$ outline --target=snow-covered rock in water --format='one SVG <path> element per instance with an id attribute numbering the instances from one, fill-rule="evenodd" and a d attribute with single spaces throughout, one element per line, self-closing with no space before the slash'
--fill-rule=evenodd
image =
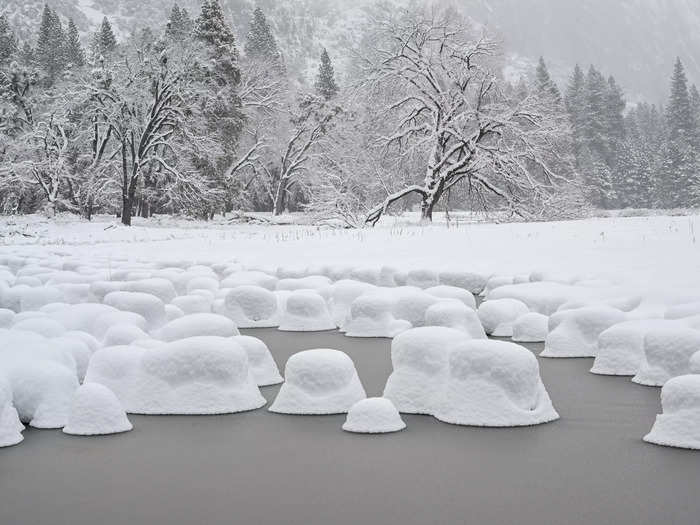
<path id="1" fill-rule="evenodd" d="M 81 304 L 89 301 L 90 297 L 89 288 L 89 284 L 72 284 L 69 283 L 65 284 L 61 284 L 54 286 L 60 291 L 62 302 L 69 304 Z M 53 304 L 52 302 L 47 304 Z"/>
<path id="2" fill-rule="evenodd" d="M 328 349 L 316 349 L 299 352 L 291 356 L 285 365 L 285 381 L 269 411 L 278 413 L 320 415 L 345 413 L 359 400 L 366 398 L 366 394 L 350 357 L 340 351 Z"/>
<path id="3" fill-rule="evenodd" d="M 0 309 L 0 328 L 7 328 L 11 326 L 14 322 L 15 314 L 12 310 L 6 309 Z"/>
<path id="4" fill-rule="evenodd" d="M 377 292 L 360 296 L 352 302 L 347 320 L 343 327 L 346 337 L 384 337 L 391 338 L 412 327 L 411 323 L 405 320 L 397 320 L 393 313 L 394 302 L 390 294 L 383 292 Z"/>
<path id="5" fill-rule="evenodd" d="M 349 276 L 349 280 L 354 281 L 360 282 L 373 285 L 378 285 L 380 282 L 380 269 L 376 268 L 360 267 L 362 268 L 355 268 L 350 272 Z"/>
<path id="6" fill-rule="evenodd" d="M 436 297 L 443 299 L 455 299 L 460 301 L 474 310 L 477 308 L 476 301 L 472 293 L 462 288 L 445 285 L 438 286 L 426 289 L 425 292 Z"/>
<path id="7" fill-rule="evenodd" d="M 67 305 L 55 310 L 48 312 L 49 317 L 60 323 L 68 330 L 76 330 L 86 332 L 94 335 L 96 320 L 101 316 L 107 314 L 119 314 L 124 313 L 108 305 L 92 303 Z"/>
<path id="8" fill-rule="evenodd" d="M 700 350 L 700 331 L 690 328 L 674 326 L 666 326 L 649 329 L 644 338 L 642 359 L 638 370 L 632 381 L 636 383 L 648 386 L 662 386 L 669 380 L 674 377 L 691 373 L 691 357 Z"/>
<path id="9" fill-rule="evenodd" d="M 549 332 L 546 338 L 544 351 L 540 355 L 544 357 L 560 358 L 595 357 L 598 352 L 598 338 L 602 332 L 614 325 L 626 321 L 625 314 L 616 309 L 602 306 L 560 311 L 550 317 L 548 326 Z"/>
<path id="10" fill-rule="evenodd" d="M 75 330 L 66 331 L 63 335 L 63 337 L 75 339 L 81 341 L 88 347 L 91 354 L 95 352 L 101 345 L 99 341 L 95 337 L 91 335 L 86 332 Z"/>
<path id="11" fill-rule="evenodd" d="M 549 318 L 545 315 L 535 312 L 529 312 L 517 318 L 513 325 L 513 332 L 512 339 L 514 342 L 533 343 L 539 343 L 545 341 L 548 331 L 548 322 Z"/>
<path id="12" fill-rule="evenodd" d="M 595 374 L 606 375 L 634 376 L 639 369 L 644 355 L 644 338 L 651 329 L 676 326 L 683 327 L 680 323 L 674 321 L 659 319 L 647 319 L 643 320 L 633 320 L 615 324 L 601 333 L 598 338 L 597 353 L 593 366 L 590 371 Z"/>
<path id="13" fill-rule="evenodd" d="M 9 382 L 4 376 L 0 375 L 0 448 L 15 445 L 19 443 L 23 440 L 22 431 L 24 427 L 21 423 L 17 412 L 12 402 L 12 390 Z"/>
<path id="14" fill-rule="evenodd" d="M 130 431 L 133 427 L 119 401 L 113 392 L 103 385 L 96 383 L 85 383 L 76 390 L 71 405 L 67 423 L 63 430 L 65 434 L 88 436 L 113 434 Z"/>
<path id="15" fill-rule="evenodd" d="M 228 275 L 221 283 L 221 288 L 236 288 L 240 286 L 258 286 L 271 291 L 275 290 L 279 279 L 276 277 L 260 271 L 245 271 L 243 272 L 238 272 Z"/>
<path id="16" fill-rule="evenodd" d="M 439 274 L 439 280 L 440 284 L 462 288 L 475 295 L 481 294 L 485 287 L 489 276 L 482 274 L 470 272 L 456 271 L 441 271 Z"/>
<path id="17" fill-rule="evenodd" d="M 129 284 L 121 281 L 111 281 L 98 281 L 90 283 L 89 288 L 90 292 L 89 293 L 93 299 L 101 303 L 104 299 L 105 296 L 112 292 L 121 291 Z"/>
<path id="18" fill-rule="evenodd" d="M 407 286 L 389 290 L 395 299 L 393 310 L 394 316 L 398 319 L 408 321 L 414 327 L 419 327 L 424 326 L 426 313 L 429 308 L 442 300 L 424 291 L 411 286 Z"/>
<path id="19" fill-rule="evenodd" d="M 332 290 L 329 301 L 329 305 L 333 321 L 342 330 L 348 318 L 353 301 L 366 293 L 370 293 L 377 288 L 372 284 L 355 280 L 340 280 L 332 285 Z"/>
<path id="20" fill-rule="evenodd" d="M 302 290 L 293 291 L 287 298 L 280 317 L 280 321 L 279 330 L 286 331 L 319 331 L 332 330 L 337 328 L 330 315 L 325 301 L 321 295 L 313 290 L 302 289 Z"/>
<path id="21" fill-rule="evenodd" d="M 38 277 L 32 276 L 26 275 L 28 276 L 23 276 L 19 277 L 14 281 L 14 285 L 25 285 L 33 287 L 38 287 L 43 285 L 43 283 Z"/>
<path id="22" fill-rule="evenodd" d="M 595 289 L 551 282 L 533 282 L 527 283 L 500 286 L 489 293 L 487 299 L 491 300 L 507 298 L 516 299 L 526 304 L 529 310 L 549 316 L 556 312 L 563 304 L 574 300 L 589 299 L 597 293 Z"/>
<path id="23" fill-rule="evenodd" d="M 395 268 L 390 266 L 382 266 L 380 270 L 379 276 L 379 280 L 378 285 L 385 287 L 395 287 L 400 285 L 399 281 L 401 280 L 399 275 L 399 271 Z M 405 284 L 405 279 L 403 283 L 400 284 Z"/>
<path id="24" fill-rule="evenodd" d="M 189 280 L 187 283 L 186 289 L 188 294 L 192 293 L 196 290 L 207 290 L 211 292 L 216 292 L 219 288 L 219 281 L 215 277 L 199 276 L 200 277 L 195 277 Z"/>
<path id="25" fill-rule="evenodd" d="M 469 338 L 480 339 L 484 339 L 487 337 L 483 327 L 475 310 L 467 306 L 463 302 L 456 300 L 444 300 L 433 305 L 426 311 L 425 318 L 425 326 L 434 326 L 452 328 L 464 332 Z"/>
<path id="26" fill-rule="evenodd" d="M 186 314 L 182 309 L 177 306 L 173 304 L 165 304 L 166 319 L 168 322 L 182 317 Z"/>
<path id="27" fill-rule="evenodd" d="M 332 282 L 328 277 L 319 275 L 306 276 L 308 277 L 280 279 L 277 283 L 276 289 L 283 291 L 311 290 L 315 290 L 322 293 L 331 286 Z"/>
<path id="28" fill-rule="evenodd" d="M 503 286 L 510 285 L 514 284 L 514 280 L 513 276 L 496 275 L 489 278 L 484 289 L 481 294 L 482 296 L 486 297 L 489 293 L 498 288 Z"/>
<path id="29" fill-rule="evenodd" d="M 447 376 L 449 355 L 452 349 L 467 339 L 463 332 L 449 328 L 437 327 L 423 327 L 409 330 L 397 335 L 391 343 L 391 356 L 393 371 L 387 381 L 383 395 L 392 401 L 401 413 L 433 414 L 437 397 L 440 393 Z"/>
<path id="30" fill-rule="evenodd" d="M 529 312 L 527 305 L 516 299 L 505 298 L 503 299 L 487 300 L 480 305 L 478 311 L 479 318 L 487 334 L 496 337 L 511 337 L 513 334 L 513 325 L 516 320 L 523 315 Z"/>
<path id="31" fill-rule="evenodd" d="M 87 343 L 79 338 L 64 335 L 49 339 L 49 344 L 53 350 L 71 355 L 75 363 L 75 369 L 79 380 L 82 381 L 85 375 L 89 361 L 93 353 Z"/>
<path id="32" fill-rule="evenodd" d="M 154 334 L 160 339 L 167 342 L 171 342 L 181 339 L 203 336 L 230 337 L 240 335 L 236 324 L 230 319 L 222 315 L 202 313 L 187 315 L 169 322 Z"/>
<path id="33" fill-rule="evenodd" d="M 30 287 L 25 288 L 17 286 L 17 289 L 21 289 L 19 293 L 19 310 L 24 311 L 37 310 L 43 306 L 50 303 L 62 301 L 63 295 L 59 289 L 52 286 Z"/>
<path id="34" fill-rule="evenodd" d="M 142 280 L 127 282 L 123 289 L 125 291 L 145 293 L 156 296 L 165 303 L 171 302 L 177 295 L 176 289 L 171 281 L 163 278 L 150 278 Z"/>
<path id="35" fill-rule="evenodd" d="M 104 304 L 111 306 L 119 310 L 139 314 L 144 318 L 151 329 L 161 327 L 166 321 L 165 306 L 164 302 L 154 295 L 137 292 L 128 292 L 120 291 L 109 293 L 104 299 Z"/>
<path id="36" fill-rule="evenodd" d="M 231 318 L 240 328 L 262 328 L 279 326 L 278 303 L 276 295 L 266 288 L 250 285 L 243 285 L 232 289 L 227 294 L 224 301 L 224 315 Z"/>
<path id="37" fill-rule="evenodd" d="M 103 340 L 103 346 L 118 346 L 127 345 L 137 340 L 148 338 L 147 334 L 137 326 L 130 324 L 115 324 L 110 327 L 105 334 Z"/>
<path id="38" fill-rule="evenodd" d="M 650 433 L 644 436 L 644 441 L 660 445 L 689 449 L 700 450 L 700 375 L 693 374 L 680 376 L 670 379 L 663 387 L 661 392 L 662 414 L 658 415 Z"/>
<path id="39" fill-rule="evenodd" d="M 453 424 L 494 427 L 525 426 L 549 422 L 559 418 L 540 378 L 539 367 L 536 357 L 524 347 L 511 342 L 484 340 L 465 341 L 450 350 L 447 378 L 432 413 L 439 420 Z"/>
<path id="40" fill-rule="evenodd" d="M 240 412 L 262 407 L 266 402 L 260 393 L 249 366 L 246 351 L 233 338 L 213 337 L 193 337 L 146 348 L 135 345 L 103 348 L 94 354 L 89 366 L 85 381 L 103 384 L 113 391 L 128 413 L 159 415 L 172 414 L 219 414 Z"/>
<path id="41" fill-rule="evenodd" d="M 389 399 L 376 397 L 361 400 L 354 404 L 348 412 L 345 422 L 342 427 L 343 430 L 354 433 L 377 434 L 396 432 L 404 429 L 406 426 L 394 404 Z"/>
<path id="42" fill-rule="evenodd" d="M 666 310 L 664 317 L 672 320 L 685 318 L 700 315 L 700 302 L 694 302 L 690 303 L 685 303 L 677 305 L 673 305 Z"/>
<path id="43" fill-rule="evenodd" d="M 185 315 L 197 313 L 211 313 L 212 309 L 212 302 L 206 297 L 199 294 L 187 295 L 177 297 L 171 301 L 171 305 L 178 307 Z"/>
<path id="44" fill-rule="evenodd" d="M 12 328 L 14 330 L 26 331 L 33 332 L 48 338 L 57 337 L 63 334 L 66 330 L 64 326 L 58 322 L 48 317 L 36 317 L 23 320 L 15 323 Z"/>
<path id="45" fill-rule="evenodd" d="M 282 383 L 283 381 L 276 363 L 273 358 L 271 353 L 264 342 L 254 337 L 246 336 L 235 336 L 233 339 L 246 351 L 251 371 L 258 386 L 268 386 Z"/>
<path id="46" fill-rule="evenodd" d="M 439 284 L 439 280 L 438 273 L 433 270 L 427 269 L 416 269 L 408 272 L 405 285 L 423 289 L 434 287 Z"/>
<path id="47" fill-rule="evenodd" d="M 148 323 L 144 317 L 136 313 L 116 310 L 117 311 L 106 313 L 96 318 L 94 322 L 90 333 L 100 340 L 103 339 L 108 329 L 117 324 L 131 324 L 146 332 Z"/>

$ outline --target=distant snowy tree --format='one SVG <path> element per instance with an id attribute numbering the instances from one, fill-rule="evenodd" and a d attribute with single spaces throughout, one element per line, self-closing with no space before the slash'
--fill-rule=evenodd
<path id="1" fill-rule="evenodd" d="M 174 4 L 171 10 L 165 31 L 166 37 L 174 41 L 184 41 L 191 33 L 194 26 L 189 14 L 185 8 L 180 8 L 178 4 Z"/>
<path id="2" fill-rule="evenodd" d="M 282 60 L 281 59 L 275 38 L 264 14 L 261 8 L 257 7 L 254 11 L 244 48 L 245 53 L 250 59 L 265 60 L 275 63 Z"/>
<path id="3" fill-rule="evenodd" d="M 468 28 L 461 26 L 454 16 L 420 14 L 396 20 L 381 21 L 379 47 L 368 60 L 368 85 L 391 83 L 396 99 L 380 111 L 397 122 L 393 133 L 382 138 L 386 148 L 421 156 L 425 175 L 422 181 L 408 181 L 403 189 L 389 195 L 367 215 L 367 222 L 374 225 L 392 204 L 411 195 L 420 196 L 422 220 L 431 220 L 434 208 L 452 187 L 460 183 L 466 184 L 480 198 L 496 198 L 513 213 L 527 215 L 531 205 L 549 191 L 560 177 L 550 167 L 549 162 L 556 153 L 555 142 L 566 128 L 565 119 L 554 114 L 531 96 L 522 101 L 513 101 L 506 97 L 495 74 L 489 69 L 489 61 L 496 51 L 496 44 L 487 40 L 470 40 Z"/>
<path id="4" fill-rule="evenodd" d="M 566 90 L 565 103 L 571 124 L 574 142 L 574 149 L 577 159 L 581 156 L 581 151 L 584 146 L 584 141 L 586 114 L 586 80 L 585 75 L 579 65 L 576 65 Z"/>
<path id="5" fill-rule="evenodd" d="M 556 104 L 561 103 L 561 94 L 555 82 L 551 78 L 543 57 L 540 57 L 536 70 L 535 81 L 535 85 L 537 93 L 540 97 L 545 96 L 551 97 L 552 102 Z"/>
<path id="6" fill-rule="evenodd" d="M 0 15 L 0 66 L 1 66 L 9 62 L 18 50 L 18 44 L 17 39 L 5 15 Z"/>
<path id="7" fill-rule="evenodd" d="M 112 27 L 107 17 L 104 17 L 96 36 L 97 53 L 102 56 L 107 56 L 111 54 L 116 50 L 117 44 L 117 40 L 112 29 Z"/>
<path id="8" fill-rule="evenodd" d="M 72 19 L 69 19 L 68 26 L 68 30 L 65 43 L 65 53 L 67 64 L 70 64 L 74 66 L 81 67 L 85 64 L 85 53 L 80 42 L 79 32 Z"/>
<path id="9" fill-rule="evenodd" d="M 315 85 L 316 92 L 326 100 L 330 100 L 338 93 L 339 89 L 336 83 L 334 69 L 330 58 L 326 49 L 324 48 L 321 54 L 318 74 Z"/>
<path id="10" fill-rule="evenodd" d="M 43 11 L 40 25 L 35 54 L 35 59 L 45 74 L 48 81 L 51 85 L 55 81 L 62 72 L 66 64 L 65 49 L 65 34 L 59 16 L 46 4 Z"/>

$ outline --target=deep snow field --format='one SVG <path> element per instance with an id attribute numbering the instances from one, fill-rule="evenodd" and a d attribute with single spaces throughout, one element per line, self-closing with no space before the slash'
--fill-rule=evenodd
<path id="1" fill-rule="evenodd" d="M 471 513 L 484 523 L 659 523 L 686 523 L 700 512 L 695 495 L 700 479 L 700 253 L 695 236 L 698 216 L 621 218 L 534 224 L 493 224 L 454 220 L 424 227 L 391 217 L 374 230 L 336 230 L 314 225 L 242 225 L 161 218 L 126 229 L 105 216 L 90 222 L 34 216 L 3 218 L 0 224 L 0 523 L 43 523 L 58 511 L 61 523 L 191 523 L 206 506 L 206 523 L 227 522 L 236 511 L 249 523 L 428 523 L 451 523 Z M 179 486 L 167 496 L 174 514 L 140 497 L 160 482 Z M 424 496 L 439 510 L 431 513 L 415 505 Z M 391 505 L 404 505 L 403 512 L 390 513 Z M 139 472 L 133 484 L 127 465 Z M 41 494 L 36 503 L 20 495 Z M 154 457 L 152 473 L 142 472 Z M 63 477 L 76 483 L 58 487 Z M 262 499 L 281 502 L 267 508 Z"/>

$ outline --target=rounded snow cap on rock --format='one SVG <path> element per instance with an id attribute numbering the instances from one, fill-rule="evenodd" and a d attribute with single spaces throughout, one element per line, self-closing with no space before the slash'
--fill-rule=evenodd
<path id="1" fill-rule="evenodd" d="M 24 439 L 21 433 L 24 428 L 19 419 L 18 414 L 12 403 L 12 391 L 9 382 L 4 376 L 0 374 L 0 448 L 15 445 L 21 442 Z"/>
<path id="2" fill-rule="evenodd" d="M 406 425 L 400 416 L 399 412 L 389 399 L 376 397 L 362 400 L 354 404 L 348 412 L 346 420 L 342 427 L 343 430 L 355 433 L 376 434 L 397 432 L 404 429 Z"/>
<path id="3" fill-rule="evenodd" d="M 246 352 L 248 356 L 249 365 L 255 380 L 258 386 L 268 386 L 278 384 L 284 382 L 279 373 L 278 367 L 265 343 L 258 338 L 247 336 L 237 336 L 233 338 Z"/>
<path id="4" fill-rule="evenodd" d="M 283 331 L 321 331 L 332 330 L 337 328 L 330 316 L 326 303 L 322 296 L 317 292 L 313 290 L 299 290 L 291 292 L 286 301 L 282 312 L 279 329 Z"/>
<path id="5" fill-rule="evenodd" d="M 412 325 L 409 321 L 395 319 L 393 312 L 394 303 L 391 293 L 385 291 L 381 292 L 374 292 L 359 296 L 351 303 L 347 321 L 344 326 L 347 337 L 393 337 L 406 330 L 410 329 Z"/>
<path id="6" fill-rule="evenodd" d="M 539 355 L 543 357 L 562 358 L 587 357 L 596 357 L 598 350 L 598 339 L 601 333 L 614 325 L 626 320 L 625 314 L 619 310 L 605 306 L 595 306 L 557 312 L 549 318 L 549 332 L 545 341 L 544 351 Z"/>
<path id="7" fill-rule="evenodd" d="M 168 342 L 194 337 L 205 336 L 230 337 L 240 335 L 236 325 L 232 320 L 224 316 L 216 314 L 201 313 L 187 315 L 170 321 L 157 332 L 157 336 L 161 339 Z"/>
<path id="8" fill-rule="evenodd" d="M 700 450 L 700 375 L 681 375 L 671 379 L 662 387 L 661 396 L 663 414 L 657 416 L 651 431 L 643 439 L 648 442 L 660 445 Z"/>
<path id="9" fill-rule="evenodd" d="M 486 335 L 476 311 L 458 300 L 445 300 L 437 303 L 428 308 L 425 315 L 425 326 L 438 326 L 452 328 L 462 331 L 471 338 L 480 339 L 485 339 Z"/>
<path id="10" fill-rule="evenodd" d="M 548 331 L 548 316 L 534 312 L 530 312 L 519 317 L 513 324 L 513 334 L 512 338 L 514 342 L 536 343 L 545 341 Z"/>
<path id="11" fill-rule="evenodd" d="M 85 383 L 76 390 L 70 409 L 67 423 L 63 430 L 66 434 L 90 436 L 112 434 L 130 431 L 133 427 L 119 401 L 113 392 L 103 385 L 96 383 Z"/>
<path id="12" fill-rule="evenodd" d="M 690 361 L 692 356 L 700 350 L 700 331 L 694 329 L 670 326 L 651 329 L 646 333 L 643 345 L 644 353 L 638 370 L 632 381 L 636 383 L 648 386 L 663 386 L 665 382 L 676 376 L 685 375 L 690 372 Z"/>
<path id="13" fill-rule="evenodd" d="M 452 424 L 496 427 L 533 425 L 552 421 L 559 418 L 540 378 L 538 360 L 528 349 L 514 343 L 486 340 L 471 340 L 454 347 L 450 355 L 448 376 L 436 401 L 433 415 L 438 419 Z"/>
<path id="14" fill-rule="evenodd" d="M 285 381 L 269 411 L 287 414 L 303 414 L 320 415 L 346 413 L 354 403 L 367 397 L 365 391 L 360 381 L 351 358 L 341 351 L 326 349 L 316 349 L 299 352 L 290 357 L 285 366 Z"/>
<path id="15" fill-rule="evenodd" d="M 229 317 L 241 328 L 254 328 L 275 327 L 279 325 L 278 314 L 278 304 L 276 295 L 271 291 L 260 286 L 244 285 L 235 288 L 228 292 L 224 302 L 225 308 L 224 312 Z"/>
<path id="16" fill-rule="evenodd" d="M 516 299 L 505 298 L 488 300 L 482 303 L 478 310 L 479 317 L 486 333 L 495 337 L 511 337 L 513 334 L 513 323 L 521 316 L 529 312 L 528 307 L 522 302 Z"/>
<path id="17" fill-rule="evenodd" d="M 462 288 L 445 285 L 441 285 L 424 290 L 429 294 L 442 299 L 455 299 L 461 301 L 467 306 L 476 311 L 476 301 L 472 293 Z"/>
<path id="18" fill-rule="evenodd" d="M 156 328 L 162 325 L 166 322 L 165 304 L 162 300 L 155 296 L 147 293 L 137 292 L 116 291 L 108 293 L 104 298 L 103 303 L 123 311 L 135 313 L 140 315 L 145 319 L 148 324 L 149 328 Z"/>

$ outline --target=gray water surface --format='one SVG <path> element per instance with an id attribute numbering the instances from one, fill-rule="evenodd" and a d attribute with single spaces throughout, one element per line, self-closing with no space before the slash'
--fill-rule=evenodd
<path id="1" fill-rule="evenodd" d="M 179 417 L 132 417 L 133 432 L 100 438 L 73 438 L 58 431 L 26 430 L 23 444 L 0 450 L 0 525 L 198 525 L 202 524 L 287 525 L 570 524 L 700 524 L 700 453 L 650 445 L 642 441 L 660 410 L 659 390 L 632 384 L 628 379 L 598 376 L 588 373 L 592 359 L 540 360 L 542 378 L 562 419 L 556 422 L 529 428 L 491 429 L 451 426 L 425 416 L 403 416 L 409 428 L 402 432 L 383 436 L 353 435 L 340 430 L 345 416 L 283 416 L 262 410 L 229 416 Z M 380 395 L 391 368 L 388 340 L 348 339 L 336 333 L 298 334 L 266 330 L 246 331 L 266 341 L 281 368 L 292 353 L 305 349 L 324 347 L 343 350 L 353 358 L 368 395 Z M 269 387 L 262 392 L 271 402 L 279 387 Z"/>

